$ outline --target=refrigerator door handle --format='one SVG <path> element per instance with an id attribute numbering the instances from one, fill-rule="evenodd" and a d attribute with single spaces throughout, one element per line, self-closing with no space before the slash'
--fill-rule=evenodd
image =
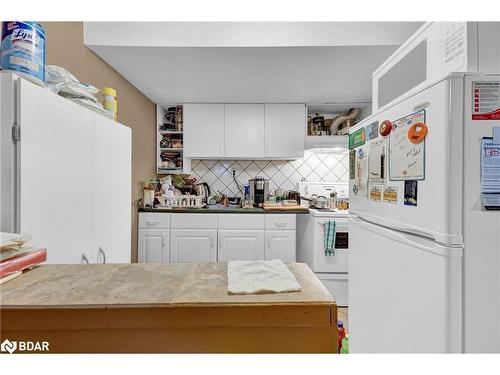
<path id="1" fill-rule="evenodd" d="M 462 256 L 462 247 L 448 247 L 428 238 L 400 231 L 375 224 L 373 224 L 362 219 L 355 215 L 349 215 L 349 219 L 350 223 L 357 225 L 365 229 L 383 236 L 409 245 L 431 253 L 443 256 Z"/>

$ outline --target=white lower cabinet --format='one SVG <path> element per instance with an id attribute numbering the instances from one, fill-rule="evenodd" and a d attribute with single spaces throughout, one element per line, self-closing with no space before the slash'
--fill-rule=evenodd
<path id="1" fill-rule="evenodd" d="M 139 257 L 138 261 L 141 263 L 169 263 L 169 244 L 168 237 L 169 229 L 139 229 L 138 238 L 138 251 Z"/>
<path id="2" fill-rule="evenodd" d="M 285 262 L 296 262 L 296 237 L 295 230 L 267 230 L 265 240 L 265 260 L 281 259 Z"/>
<path id="3" fill-rule="evenodd" d="M 245 260 L 249 261 L 254 260 L 262 260 L 265 258 L 264 249 L 264 230 L 218 230 L 218 262 L 224 262 L 236 260 Z"/>
<path id="4" fill-rule="evenodd" d="M 170 263 L 183 262 L 226 262 L 236 260 L 265 260 L 280 259 L 286 262 L 296 262 L 296 214 L 242 214 L 178 213 L 140 212 L 139 216 L 138 247 L 138 262 Z"/>
<path id="5" fill-rule="evenodd" d="M 217 262 L 217 229 L 172 229 L 170 235 L 170 262 Z"/>

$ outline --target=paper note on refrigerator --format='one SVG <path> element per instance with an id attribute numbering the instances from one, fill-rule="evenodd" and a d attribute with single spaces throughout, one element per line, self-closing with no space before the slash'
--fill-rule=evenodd
<path id="1" fill-rule="evenodd" d="M 385 184 L 385 139 L 381 138 L 372 142 L 370 146 L 369 160 L 368 165 L 369 163 L 369 183 L 380 184 Z"/>
<path id="2" fill-rule="evenodd" d="M 424 163 L 425 159 L 425 140 L 419 143 L 415 144 L 410 141 L 408 137 L 408 130 L 414 123 L 419 122 L 425 123 L 425 109 L 402 118 L 393 122 L 393 129 L 390 134 L 389 149 L 389 180 L 423 180 L 425 177 Z"/>

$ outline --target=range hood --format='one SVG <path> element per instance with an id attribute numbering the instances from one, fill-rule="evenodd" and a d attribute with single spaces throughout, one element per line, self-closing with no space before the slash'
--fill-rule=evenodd
<path id="1" fill-rule="evenodd" d="M 317 153 L 340 153 L 344 152 L 348 147 L 348 135 L 342 136 L 305 136 L 304 149 Z"/>

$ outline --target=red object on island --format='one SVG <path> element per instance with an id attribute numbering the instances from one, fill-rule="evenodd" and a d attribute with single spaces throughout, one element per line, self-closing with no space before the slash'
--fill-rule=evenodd
<path id="1" fill-rule="evenodd" d="M 30 268 L 39 264 L 43 262 L 47 259 L 46 249 L 38 249 L 21 255 L 13 258 L 10 258 L 0 263 L 0 279 L 14 273 Z"/>

